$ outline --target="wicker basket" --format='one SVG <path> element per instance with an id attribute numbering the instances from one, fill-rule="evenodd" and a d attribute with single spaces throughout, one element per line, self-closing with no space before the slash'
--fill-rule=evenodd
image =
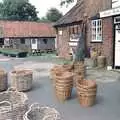
<path id="1" fill-rule="evenodd" d="M 39 104 L 35 103 L 31 105 L 30 108 L 23 117 L 24 119 L 25 120 L 61 120 L 60 115 L 58 112 L 58 110 L 57 112 L 54 108 L 46 107 L 41 107 Z"/>
<path id="2" fill-rule="evenodd" d="M 7 119 L 12 120 L 23 120 L 23 116 L 28 109 L 28 99 L 26 95 L 24 93 L 18 92 L 17 91 L 13 89 L 9 89 L 8 91 L 0 93 L 0 120 L 9 120 Z"/>
<path id="3" fill-rule="evenodd" d="M 100 68 L 104 68 L 106 64 L 106 57 L 104 56 L 98 56 L 97 61 L 98 67 Z"/>
<path id="4" fill-rule="evenodd" d="M 19 91 L 27 91 L 31 89 L 32 87 L 33 74 L 31 70 L 15 70 L 17 71 L 12 71 L 11 74 L 11 86 L 14 87 Z"/>
<path id="5" fill-rule="evenodd" d="M 6 90 L 7 90 L 8 84 L 7 74 L 4 70 L 0 70 L 0 92 Z"/>
<path id="6" fill-rule="evenodd" d="M 96 96 L 97 89 L 97 85 L 95 81 L 91 80 L 84 80 L 82 81 L 78 81 L 77 86 L 77 92 L 79 100 L 81 105 L 87 107 L 94 105 Z"/>
<path id="7" fill-rule="evenodd" d="M 84 78 L 85 74 L 85 67 L 84 62 L 80 61 L 82 62 L 75 62 L 74 65 L 74 73 L 77 75 L 83 76 Z"/>
<path id="8" fill-rule="evenodd" d="M 55 89 L 57 98 L 61 101 L 63 101 L 71 97 L 71 95 L 73 84 L 73 74 L 70 72 L 65 72 L 63 73 L 59 74 L 61 73 L 57 74 L 56 73 L 55 80 Z"/>

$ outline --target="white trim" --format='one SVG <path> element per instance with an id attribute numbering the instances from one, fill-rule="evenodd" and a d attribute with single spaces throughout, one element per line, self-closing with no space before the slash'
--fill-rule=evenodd
<path id="1" fill-rule="evenodd" d="M 110 16 L 119 15 L 120 13 L 120 7 L 116 8 L 104 11 L 100 12 L 100 18 L 109 17 Z"/>
<path id="2" fill-rule="evenodd" d="M 69 46 L 74 46 L 72 47 L 77 46 L 77 42 L 69 42 Z"/>
<path id="3" fill-rule="evenodd" d="M 90 41 L 95 42 L 102 42 L 102 20 L 100 19 L 95 19 L 97 20 L 92 20 L 91 24 L 92 28 L 92 40 Z M 101 36 L 100 37 L 100 35 L 101 35 Z"/>

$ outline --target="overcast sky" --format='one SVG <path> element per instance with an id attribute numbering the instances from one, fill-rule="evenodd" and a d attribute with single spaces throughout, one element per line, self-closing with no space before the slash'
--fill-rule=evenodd
<path id="1" fill-rule="evenodd" d="M 41 17 L 45 16 L 45 15 L 49 8 L 50 9 L 52 7 L 54 7 L 58 9 L 64 14 L 69 10 L 71 9 L 71 7 L 76 3 L 74 3 L 68 6 L 70 7 L 66 8 L 65 6 L 61 8 L 60 5 L 60 1 L 62 0 L 29 0 L 31 4 L 32 2 L 33 6 L 34 4 L 37 9 L 38 12 L 39 10 L 39 12 L 38 16 Z"/>

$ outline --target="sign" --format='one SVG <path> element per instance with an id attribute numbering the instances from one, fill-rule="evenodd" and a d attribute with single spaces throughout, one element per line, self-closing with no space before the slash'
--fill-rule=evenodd
<path id="1" fill-rule="evenodd" d="M 70 37 L 70 41 L 73 41 L 71 42 L 75 41 L 75 42 L 79 41 L 79 35 L 75 34 L 72 34 Z"/>
<path id="2" fill-rule="evenodd" d="M 112 0 L 112 8 L 115 8 L 120 7 L 120 0 Z"/>
<path id="3" fill-rule="evenodd" d="M 116 8 L 108 10 L 101 12 L 100 13 L 100 18 L 112 16 L 116 15 L 120 15 L 120 7 L 118 8 Z"/>

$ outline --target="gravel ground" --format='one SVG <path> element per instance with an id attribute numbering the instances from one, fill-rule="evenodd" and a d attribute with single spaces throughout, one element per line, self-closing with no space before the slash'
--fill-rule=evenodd
<path id="1" fill-rule="evenodd" d="M 120 84 L 119 80 L 120 76 L 119 72 L 109 71 L 97 69 L 88 69 L 87 72 L 87 78 L 85 79 L 93 79 L 97 81 L 98 83 L 98 91 L 96 103 L 93 107 L 87 108 L 85 108 L 81 107 L 77 99 L 76 94 L 76 90 L 77 89 L 73 88 L 72 95 L 71 99 L 63 103 L 59 102 L 56 98 L 54 93 L 54 89 L 51 83 L 51 81 L 49 77 L 49 71 L 52 66 L 57 63 L 59 62 L 54 59 L 53 57 L 52 59 L 37 57 L 32 57 L 19 59 L 13 58 L 6 59 L 6 56 L 5 59 L 0 61 L 0 67 L 3 67 L 6 71 L 10 72 L 12 70 L 16 68 L 17 69 L 25 68 L 32 69 L 34 72 L 34 76 L 33 89 L 30 91 L 25 93 L 28 94 L 30 104 L 34 103 L 35 102 L 39 102 L 41 106 L 45 106 L 48 105 L 52 107 L 55 107 L 60 113 L 63 119 L 64 120 L 113 120 L 119 120 L 120 118 L 120 105 L 119 107 L 120 101 Z M 3 58 L 1 55 L 1 59 Z"/>

